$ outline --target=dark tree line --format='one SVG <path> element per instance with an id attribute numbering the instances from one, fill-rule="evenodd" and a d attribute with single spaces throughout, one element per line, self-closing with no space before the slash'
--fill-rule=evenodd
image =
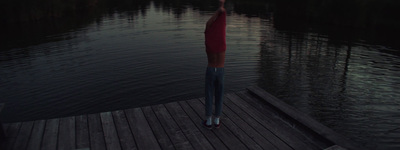
<path id="1" fill-rule="evenodd" d="M 396 0 L 230 0 L 228 2 L 234 5 L 234 11 L 251 16 L 257 15 L 261 16 L 269 12 L 273 12 L 278 17 L 291 18 L 305 20 L 309 22 L 345 26 L 368 28 L 385 28 L 389 27 L 393 28 L 399 26 L 400 24 L 400 1 Z M 151 0 L 2 0 L 0 3 L 0 21 L 4 23 L 11 22 L 16 22 L 33 21 L 52 18 L 56 18 L 68 16 L 78 16 L 84 14 L 90 14 L 102 12 L 117 8 L 120 10 L 142 9 L 150 4 Z M 216 8 L 209 8 L 210 4 L 217 0 L 152 0 L 157 5 L 161 5 L 164 7 L 172 8 L 178 12 L 190 4 L 194 9 L 207 10 L 211 10 Z"/>

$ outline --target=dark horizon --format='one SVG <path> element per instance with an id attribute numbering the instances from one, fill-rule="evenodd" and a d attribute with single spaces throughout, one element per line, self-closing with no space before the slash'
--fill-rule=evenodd
<path id="1" fill-rule="evenodd" d="M 274 18 L 274 27 L 281 30 L 287 30 L 285 29 L 304 31 L 312 30 L 335 37 L 345 36 L 350 41 L 355 41 L 361 37 L 370 42 L 385 45 L 389 45 L 393 48 L 399 49 L 400 45 L 395 38 L 400 31 L 400 8 L 400 1 L 390 0 L 378 1 L 380 0 L 368 0 L 358 4 L 356 0 L 325 1 L 315 0 L 304 0 L 300 1 L 286 0 L 252 0 L 248 1 L 240 0 L 231 0 L 226 3 L 228 10 L 238 14 L 243 14 L 249 17 Z M 210 0 L 205 2 L 198 0 L 175 0 L 171 1 L 161 0 L 92 0 L 57 2 L 49 0 L 43 3 L 39 3 L 27 0 L 20 0 L 18 1 L 3 1 L 0 7 L 1 12 L 0 17 L 3 33 L 0 39 L 4 41 L 15 42 L 11 47 L 0 47 L 4 50 L 30 44 L 41 43 L 34 40 L 41 37 L 57 33 L 62 33 L 79 26 L 85 26 L 93 22 L 101 22 L 101 16 L 116 12 L 122 15 L 127 15 L 133 18 L 139 14 L 146 15 L 147 8 L 153 3 L 158 8 L 166 12 L 172 12 L 178 20 L 188 6 L 195 10 L 206 11 L 213 11 L 215 8 L 209 6 L 216 2 Z M 53 24 L 50 26 L 43 27 L 42 24 Z M 389 52 L 395 54 L 400 56 L 400 52 Z M 347 34 L 341 35 L 343 30 L 351 35 Z M 24 35 L 28 32 L 31 32 L 28 36 Z M 21 39 L 28 38 L 22 42 Z"/>

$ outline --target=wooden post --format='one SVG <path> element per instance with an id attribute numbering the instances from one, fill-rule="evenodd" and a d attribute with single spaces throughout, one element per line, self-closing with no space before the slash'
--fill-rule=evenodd
<path id="1" fill-rule="evenodd" d="M 3 127 L 2 121 L 0 119 L 0 141 L 5 141 L 5 133 Z M 5 104 L 4 103 L 0 103 L 0 115 L 3 109 Z"/>

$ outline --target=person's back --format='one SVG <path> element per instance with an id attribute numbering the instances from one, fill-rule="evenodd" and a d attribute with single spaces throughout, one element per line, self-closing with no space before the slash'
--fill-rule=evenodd
<path id="1" fill-rule="evenodd" d="M 223 2 L 220 7 L 217 11 L 208 21 L 206 26 L 205 35 L 205 40 L 206 50 L 208 58 L 208 66 L 211 67 L 224 67 L 225 58 L 226 44 L 226 12 L 224 8 L 223 7 Z"/>
<path id="2" fill-rule="evenodd" d="M 206 50 L 208 62 L 206 73 L 205 84 L 205 113 L 206 119 L 203 123 L 204 126 L 210 129 L 212 128 L 212 113 L 213 97 L 215 94 L 215 111 L 214 116 L 215 118 L 214 123 L 216 128 L 220 127 L 220 123 L 219 119 L 222 112 L 224 81 L 224 68 L 226 45 L 226 40 L 225 36 L 226 28 L 226 12 L 224 8 L 224 4 L 225 0 L 220 0 L 220 7 L 217 11 L 208 21 L 206 26 L 205 35 L 205 40 Z"/>

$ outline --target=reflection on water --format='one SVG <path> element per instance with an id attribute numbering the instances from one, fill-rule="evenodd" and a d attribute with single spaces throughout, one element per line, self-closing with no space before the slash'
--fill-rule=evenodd
<path id="1" fill-rule="evenodd" d="M 8 42 L 0 46 L 0 101 L 8 104 L 0 117 L 6 122 L 41 119 L 120 109 L 187 99 L 203 96 L 203 84 L 206 61 L 203 36 L 204 24 L 214 11 L 216 3 L 209 1 L 172 1 L 154 0 L 128 1 L 120 0 L 116 3 L 100 0 L 109 4 L 100 4 L 80 17 L 74 16 L 31 22 L 6 24 L 0 40 Z M 227 2 L 228 17 L 227 24 L 226 91 L 239 90 L 257 84 L 286 102 L 340 133 L 350 137 L 373 149 L 399 149 L 400 94 L 395 90 L 400 87 L 400 64 L 398 43 L 392 39 L 368 30 L 331 27 L 319 27 L 304 20 L 290 18 L 292 12 L 282 14 L 283 7 L 281 3 L 260 3 L 255 1 L 238 1 Z"/>
<path id="2" fill-rule="evenodd" d="M 363 141 L 369 147 L 385 149 L 390 147 L 375 147 L 374 143 L 378 141 L 384 143 L 389 143 L 399 147 L 397 139 L 400 131 L 398 127 L 399 121 L 399 107 L 400 101 L 397 99 L 400 95 L 396 90 L 400 84 L 400 72 L 398 56 L 387 53 L 381 51 L 397 51 L 383 46 L 371 45 L 364 43 L 347 41 L 343 41 L 332 43 L 330 38 L 317 33 L 284 31 L 271 30 L 268 25 L 264 25 L 265 29 L 262 30 L 260 56 L 260 66 L 259 71 L 261 74 L 257 83 L 289 104 L 306 113 L 326 125 L 345 135 L 353 136 L 357 141 Z M 379 135 L 379 137 L 375 137 L 371 135 Z"/>

